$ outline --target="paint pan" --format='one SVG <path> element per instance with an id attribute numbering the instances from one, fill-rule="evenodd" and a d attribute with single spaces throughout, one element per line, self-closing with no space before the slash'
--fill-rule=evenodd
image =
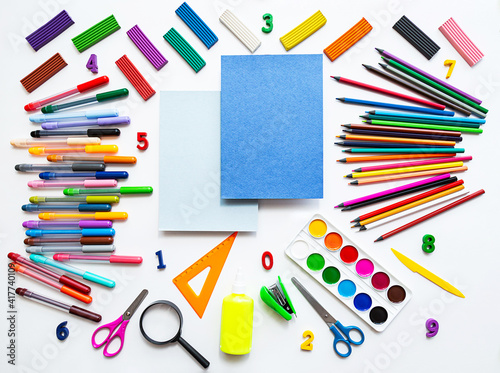
<path id="1" fill-rule="evenodd" d="M 397 315 L 411 298 L 410 290 L 366 253 L 357 245 L 320 215 L 314 215 L 285 250 L 286 254 L 305 271 L 315 279 L 376 331 L 382 332 Z"/>

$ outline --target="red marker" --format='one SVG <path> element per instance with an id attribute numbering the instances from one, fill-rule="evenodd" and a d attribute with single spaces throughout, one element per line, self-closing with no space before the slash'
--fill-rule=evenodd
<path id="1" fill-rule="evenodd" d="M 52 102 L 57 101 L 70 96 L 74 95 L 78 93 L 82 93 L 105 84 L 109 83 L 109 78 L 106 76 L 102 76 L 92 80 L 78 85 L 75 87 L 70 89 L 37 101 L 32 102 L 26 105 L 24 108 L 27 112 L 36 110 Z"/>
<path id="2" fill-rule="evenodd" d="M 100 261 L 104 261 L 110 263 L 116 263 L 137 264 L 142 263 L 143 259 L 139 256 L 130 256 L 108 255 L 101 256 L 95 255 L 82 255 L 66 254 L 60 253 L 62 254 L 54 254 L 53 259 L 57 261 L 82 260 Z"/>

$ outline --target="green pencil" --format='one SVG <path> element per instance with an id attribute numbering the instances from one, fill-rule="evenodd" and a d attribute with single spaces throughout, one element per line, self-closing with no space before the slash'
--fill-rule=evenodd
<path id="1" fill-rule="evenodd" d="M 443 120 L 426 119 L 410 117 L 398 117 L 382 115 L 372 114 L 366 114 L 364 115 L 360 115 L 361 118 L 366 119 L 376 120 L 393 121 L 400 121 L 412 123 L 437 124 L 437 125 L 450 126 L 462 127 L 473 128 L 480 128 L 480 124 L 473 123 L 455 122 Z"/>
<path id="2" fill-rule="evenodd" d="M 453 97 L 471 106 L 484 113 L 488 112 L 489 110 L 468 99 L 445 87 L 406 67 L 388 58 L 382 57 L 388 64 L 429 85 L 452 97 Z"/>
<path id="3" fill-rule="evenodd" d="M 368 124 L 379 125 L 392 126 L 399 127 L 418 128 L 438 130 L 456 131 L 461 132 L 477 133 L 481 133 L 484 131 L 479 128 L 473 128 L 452 126 L 429 124 L 414 123 L 406 122 L 399 122 L 376 120 L 368 120 L 366 121 L 362 121 Z"/>
<path id="4" fill-rule="evenodd" d="M 405 154 L 412 153 L 423 154 L 428 153 L 432 154 L 439 153 L 453 153 L 451 154 L 460 153 L 464 153 L 464 148 L 353 148 L 343 150 L 343 152 L 352 153 L 398 153 Z"/>

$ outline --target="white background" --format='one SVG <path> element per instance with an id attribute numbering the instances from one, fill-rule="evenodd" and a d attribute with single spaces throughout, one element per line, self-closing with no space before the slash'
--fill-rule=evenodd
<path id="1" fill-rule="evenodd" d="M 6 1 L 0 14 L 2 143 L 0 150 L 2 181 L 1 245 L 3 254 L 0 276 L 2 321 L 0 325 L 1 370 L 25 372 L 90 371 L 111 371 L 194 372 L 203 370 L 180 346 L 155 347 L 144 341 L 137 326 L 143 307 L 160 298 L 174 301 L 184 313 L 183 336 L 211 362 L 211 372 L 301 371 L 384 372 L 456 371 L 498 371 L 500 366 L 498 265 L 500 257 L 495 217 L 499 207 L 497 165 L 499 76 L 498 24 L 499 10 L 497 1 L 306 1 L 192 0 L 188 2 L 220 38 L 209 52 L 174 12 L 182 1 L 39 1 Z M 322 29 L 288 53 L 319 53 L 364 16 L 374 29 L 352 49 L 332 63 L 324 56 L 324 200 L 260 202 L 258 232 L 238 235 L 204 315 L 200 320 L 170 280 L 227 237 L 230 233 L 158 233 L 158 93 L 145 103 L 113 63 L 126 53 L 157 90 L 220 90 L 220 55 L 249 53 L 218 20 L 218 15 L 228 6 L 263 42 L 255 54 L 281 54 L 286 53 L 278 38 L 320 9 L 329 21 Z M 103 323 L 115 320 L 145 287 L 150 293 L 128 326 L 124 350 L 115 358 L 107 359 L 89 343 L 96 324 L 17 297 L 16 369 L 7 364 L 7 252 L 24 253 L 22 221 L 36 218 L 20 209 L 30 195 L 59 195 L 59 191 L 30 190 L 26 183 L 37 175 L 15 173 L 14 164 L 44 162 L 29 155 L 25 149 L 12 149 L 8 140 L 25 136 L 38 127 L 28 121 L 23 105 L 93 78 L 85 65 L 91 53 L 98 54 L 99 73 L 110 76 L 109 90 L 128 86 L 131 92 L 128 100 L 119 103 L 121 115 L 131 115 L 132 123 L 117 141 L 121 154 L 138 156 L 138 164 L 127 169 L 131 177 L 121 185 L 152 185 L 156 190 L 150 197 L 124 197 L 114 211 L 128 211 L 129 221 L 115 224 L 117 254 L 143 255 L 145 261 L 138 267 L 80 264 L 85 268 L 118 281 L 115 290 L 94 286 L 91 309 L 103 315 Z M 467 190 L 486 189 L 486 194 L 447 213 L 375 245 L 372 240 L 405 222 L 401 220 L 362 234 L 349 229 L 348 221 L 369 209 L 343 213 L 332 208 L 336 203 L 401 184 L 397 183 L 359 187 L 348 186 L 342 176 L 355 167 L 334 162 L 344 154 L 333 143 L 342 123 L 355 122 L 365 108 L 335 103 L 335 97 L 355 97 L 383 101 L 390 99 L 331 81 L 329 75 L 339 75 L 391 89 L 405 91 L 363 70 L 361 63 L 375 64 L 381 60 L 374 47 L 384 48 L 441 78 L 446 75 L 445 58 L 458 61 L 449 82 L 480 98 L 491 111 L 481 136 L 465 135 L 461 144 L 474 158 L 463 177 Z M 414 291 L 412 301 L 381 335 L 371 329 L 286 257 L 283 251 L 307 220 L 319 211 Z M 255 301 L 255 320 L 252 353 L 241 357 L 226 356 L 218 350 L 222 298 L 230 292 L 237 266 L 244 266 L 248 281 L 248 293 Z M 289 281 L 295 274 L 334 316 L 346 325 L 360 325 L 367 340 L 346 359 L 339 358 L 332 350 L 333 335 Z M 437 29 L 452 15 L 486 57 L 471 69 Z M 260 287 L 274 282 L 279 274 L 283 277 L 299 316 L 287 323 L 263 304 L 258 295 Z M 35 53 L 23 38 L 65 8 L 76 23 L 59 37 Z M 391 28 L 405 14 L 442 48 L 429 62 Z M 122 29 L 80 55 L 69 39 L 114 13 Z M 28 94 L 18 81 L 58 51 L 69 65 L 32 94 Z M 467 298 L 456 298 L 403 266 L 390 251 L 392 246 L 458 287 Z M 208 62 L 197 75 L 161 37 L 174 26 Z M 170 62 L 158 73 L 124 33 L 137 23 Z M 16 284 L 68 303 L 72 300 L 25 277 L 17 276 Z M 436 236 L 436 252 L 426 256 L 421 249 L 421 237 L 428 233 Z M 431 316 L 440 322 L 440 332 L 432 339 L 426 338 L 425 320 Z M 313 352 L 301 351 L 302 333 L 308 329 L 315 333 Z M 136 149 L 136 131 L 147 131 L 150 147 L 144 153 Z M 67 319 L 70 337 L 62 343 L 55 338 L 55 327 Z M 263 250 L 274 253 L 274 268 L 267 273 L 260 263 Z M 261 32 L 263 13 L 274 15 L 274 30 L 269 35 Z M 162 248 L 167 268 L 157 271 L 156 251 Z M 273 82 L 263 82 L 263 90 Z"/>

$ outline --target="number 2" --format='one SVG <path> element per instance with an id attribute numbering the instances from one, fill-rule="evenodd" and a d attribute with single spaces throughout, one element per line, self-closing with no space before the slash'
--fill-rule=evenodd
<path id="1" fill-rule="evenodd" d="M 145 144 L 141 145 L 137 145 L 137 148 L 141 150 L 145 150 L 148 149 L 149 143 L 147 139 L 146 140 L 147 133 L 145 132 L 138 132 L 137 135 L 137 140 L 140 144 L 142 142 Z"/>
<path id="2" fill-rule="evenodd" d="M 304 350 L 310 351 L 313 349 L 313 345 L 312 343 L 314 339 L 314 335 L 311 331 L 307 330 L 303 333 L 303 337 L 306 338 L 307 338 L 301 345 L 301 349 Z"/>

